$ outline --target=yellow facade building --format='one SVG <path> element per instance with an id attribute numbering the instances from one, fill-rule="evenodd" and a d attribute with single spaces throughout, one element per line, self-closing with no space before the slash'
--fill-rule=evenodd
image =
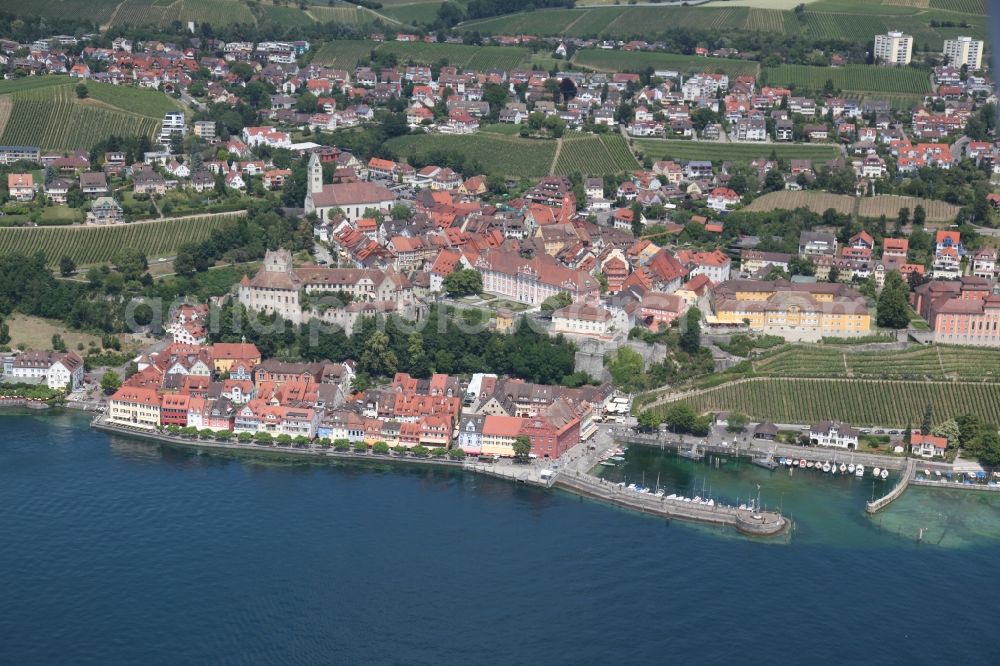
<path id="1" fill-rule="evenodd" d="M 720 284 L 713 291 L 711 300 L 713 313 L 707 323 L 722 326 L 745 326 L 751 331 L 780 336 L 792 341 L 817 341 L 823 337 L 859 337 L 871 334 L 871 317 L 864 296 L 843 284 L 815 283 L 792 283 L 784 280 L 770 281 L 732 280 Z"/>

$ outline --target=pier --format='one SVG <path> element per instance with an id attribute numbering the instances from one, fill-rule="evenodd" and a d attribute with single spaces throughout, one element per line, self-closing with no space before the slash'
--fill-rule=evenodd
<path id="1" fill-rule="evenodd" d="M 899 483 L 888 493 L 882 497 L 866 503 L 866 512 L 871 516 L 887 506 L 903 494 L 909 484 L 915 468 L 916 461 L 910 458 L 901 476 Z"/>
<path id="2" fill-rule="evenodd" d="M 790 525 L 788 520 L 777 512 L 746 509 L 716 504 L 711 506 L 686 502 L 681 499 L 670 499 L 650 493 L 641 493 L 625 488 L 624 484 L 607 482 L 590 474 L 578 473 L 560 473 L 555 478 L 554 486 L 585 497 L 599 500 L 621 507 L 669 519 L 676 519 L 734 528 L 749 536 L 774 536 L 784 533 Z"/>

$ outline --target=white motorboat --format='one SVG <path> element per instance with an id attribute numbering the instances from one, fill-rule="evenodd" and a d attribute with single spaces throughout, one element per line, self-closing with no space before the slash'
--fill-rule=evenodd
<path id="1" fill-rule="evenodd" d="M 828 473 L 830 472 L 831 466 L 829 462 L 824 462 L 822 466 L 822 468 L 823 472 Z"/>
<path id="2" fill-rule="evenodd" d="M 673 493 L 666 497 L 667 500 L 675 500 L 678 498 L 677 495 Z"/>
<path id="3" fill-rule="evenodd" d="M 888 478 L 889 474 L 888 470 L 884 469 L 881 471 L 880 478 L 884 480 Z"/>
<path id="4" fill-rule="evenodd" d="M 855 476 L 860 478 L 864 476 L 864 472 L 865 470 L 864 466 L 860 464 L 856 466 L 855 471 Z"/>
<path id="5" fill-rule="evenodd" d="M 848 467 L 846 463 L 841 463 L 839 469 L 840 473 L 845 473 L 848 469 Z"/>
<path id="6" fill-rule="evenodd" d="M 876 477 L 880 476 L 880 468 L 876 467 L 874 467 L 872 472 L 874 477 Z"/>

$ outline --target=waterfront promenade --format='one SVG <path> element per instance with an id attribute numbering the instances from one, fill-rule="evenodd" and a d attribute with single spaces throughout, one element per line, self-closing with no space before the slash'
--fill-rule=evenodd
<path id="1" fill-rule="evenodd" d="M 180 448 L 249 455 L 259 455 L 320 460 L 338 460 L 358 462 L 388 462 L 449 467 L 544 488 L 556 487 L 569 492 L 617 506 L 665 518 L 691 521 L 734 528 L 751 536 L 772 536 L 786 532 L 790 525 L 787 519 L 775 512 L 750 510 L 720 505 L 708 506 L 691 502 L 668 500 L 655 494 L 632 491 L 621 484 L 608 483 L 590 474 L 599 456 L 614 445 L 614 440 L 608 437 L 592 448 L 582 444 L 558 461 L 536 461 L 526 464 L 519 464 L 509 461 L 490 463 L 396 454 L 380 455 L 369 452 L 338 451 L 314 446 L 298 448 L 204 439 L 171 435 L 148 429 L 110 423 L 101 415 L 91 421 L 92 428 L 109 434 L 146 440 Z"/>

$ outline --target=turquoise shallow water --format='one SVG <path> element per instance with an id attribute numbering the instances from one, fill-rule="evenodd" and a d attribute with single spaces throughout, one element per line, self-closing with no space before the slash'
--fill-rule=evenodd
<path id="1" fill-rule="evenodd" d="M 863 516 L 863 503 L 872 488 L 850 482 L 772 474 L 749 465 L 710 467 L 638 450 L 629 453 L 629 468 L 675 483 L 710 487 L 717 497 L 745 497 L 761 485 L 761 500 L 794 515 L 797 527 L 788 541 L 752 541 L 727 532 L 656 520 L 559 493 L 531 489 L 451 471 L 370 466 L 279 464 L 198 456 L 92 432 L 78 415 L 0 415 L 0 664 L 293 664 L 724 663 L 952 663 L 995 663 L 997 520 L 994 504 L 979 496 L 909 490 L 899 504 L 873 522 Z M 917 545 L 912 526 L 930 522 L 927 542 Z"/>
<path id="2" fill-rule="evenodd" d="M 893 475 L 886 480 L 858 479 L 851 475 L 832 475 L 812 470 L 766 470 L 743 459 L 706 458 L 702 461 L 693 461 L 651 448 L 633 446 L 627 453 L 625 464 L 615 468 L 598 467 L 597 472 L 610 480 L 634 482 L 654 487 L 658 480 L 666 492 L 694 496 L 710 496 L 729 504 L 736 504 L 758 496 L 763 507 L 780 510 L 794 519 L 795 527 L 790 539 L 796 543 L 814 543 L 833 547 L 882 548 L 891 543 L 916 541 L 922 527 L 924 543 L 944 548 L 959 548 L 1000 546 L 1000 493 L 976 492 L 909 487 L 901 498 L 873 518 L 867 517 L 864 510 L 866 501 L 883 495 L 894 487 L 899 478 Z"/>

